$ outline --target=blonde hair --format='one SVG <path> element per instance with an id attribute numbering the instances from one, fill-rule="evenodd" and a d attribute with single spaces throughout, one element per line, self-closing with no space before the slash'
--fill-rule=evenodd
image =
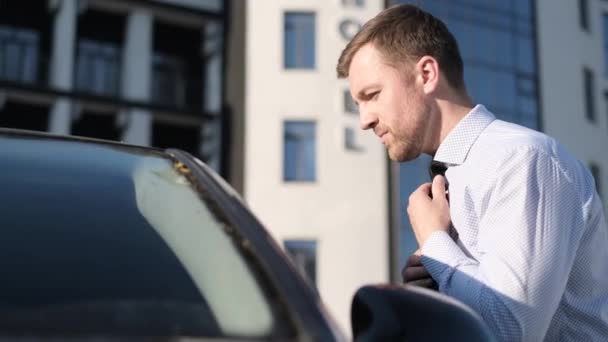
<path id="1" fill-rule="evenodd" d="M 456 40 L 446 27 L 444 23 L 430 14 L 413 5 L 407 4 L 402 4 L 385 9 L 372 19 L 366 23 L 347 45 L 340 55 L 336 69 L 338 78 L 348 78 L 350 65 L 354 56 L 361 47 L 370 43 L 377 49 L 390 65 L 400 66 L 424 56 L 431 56 L 438 61 L 440 69 L 444 74 L 449 84 L 455 89 L 464 89 L 463 64 Z"/>

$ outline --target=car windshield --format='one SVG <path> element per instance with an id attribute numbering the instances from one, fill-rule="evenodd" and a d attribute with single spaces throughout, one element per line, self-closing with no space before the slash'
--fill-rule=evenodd
<path id="1" fill-rule="evenodd" d="M 29 332 L 155 336 L 262 337 L 276 335 L 279 323 L 263 287 L 229 233 L 231 228 L 218 220 L 187 177 L 189 170 L 158 153 L 131 151 L 103 145 L 36 139 L 0 138 L 0 268 L 2 276 L 0 283 L 0 332 Z"/>

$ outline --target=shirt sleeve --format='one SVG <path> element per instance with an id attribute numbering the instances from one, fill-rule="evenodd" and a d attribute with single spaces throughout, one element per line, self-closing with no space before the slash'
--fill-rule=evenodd
<path id="1" fill-rule="evenodd" d="M 460 300 L 478 312 L 499 340 L 510 341 L 541 341 L 546 333 L 564 292 L 584 226 L 582 203 L 572 179 L 550 155 L 530 148 L 521 148 L 511 152 L 496 165 L 495 175 L 482 192 L 484 200 L 480 200 L 485 208 L 480 214 L 477 247 L 480 256 L 477 260 L 468 257 L 445 232 L 434 232 L 422 247 L 422 262 L 429 272 L 438 283 L 440 291 Z"/>

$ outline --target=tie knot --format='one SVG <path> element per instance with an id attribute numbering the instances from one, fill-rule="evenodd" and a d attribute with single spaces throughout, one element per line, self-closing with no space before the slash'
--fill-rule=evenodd
<path id="1" fill-rule="evenodd" d="M 438 161 L 433 160 L 430 165 L 429 168 L 429 173 L 431 180 L 434 179 L 435 176 L 440 175 L 444 176 L 447 169 L 447 168 L 446 164 Z"/>

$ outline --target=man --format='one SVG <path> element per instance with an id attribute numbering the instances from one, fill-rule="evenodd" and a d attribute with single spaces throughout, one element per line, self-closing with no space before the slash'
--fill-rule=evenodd
<path id="1" fill-rule="evenodd" d="M 439 291 L 462 301 L 478 312 L 500 341 L 608 341 L 608 230 L 602 204 L 595 189 L 593 178 L 585 167 L 553 139 L 541 133 L 499 120 L 482 105 L 474 106 L 465 89 L 462 62 L 456 41 L 442 22 L 411 4 L 388 8 L 368 22 L 343 51 L 337 66 L 338 77 L 349 79 L 352 96 L 359 106 L 361 128 L 373 130 L 385 146 L 391 159 L 397 161 L 410 161 L 425 152 L 447 167 L 446 173 L 421 186 L 410 196 L 407 210 L 418 244 L 422 264 L 438 285 Z M 403 273 L 410 276 L 420 270 L 412 266 Z"/>

